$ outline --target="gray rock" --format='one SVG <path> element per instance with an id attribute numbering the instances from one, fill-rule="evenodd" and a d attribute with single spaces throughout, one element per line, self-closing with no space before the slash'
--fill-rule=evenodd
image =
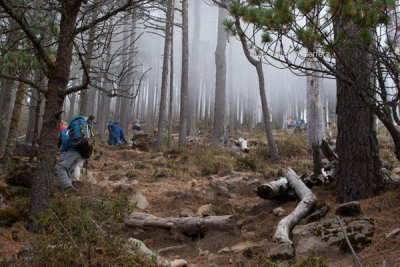
<path id="1" fill-rule="evenodd" d="M 329 210 L 329 206 L 323 206 L 323 207 L 317 210 L 303 219 L 298 223 L 298 225 L 302 225 L 307 224 L 312 222 L 317 221 L 324 217 L 327 213 Z"/>
<path id="2" fill-rule="evenodd" d="M 227 254 L 231 253 L 231 252 L 230 248 L 226 247 L 223 248 L 219 250 L 218 249 L 218 254 Z"/>
<path id="3" fill-rule="evenodd" d="M 182 208 L 184 209 L 180 210 L 179 217 L 193 217 L 194 215 L 194 213 L 188 208 Z"/>
<path id="4" fill-rule="evenodd" d="M 289 243 L 285 243 L 281 244 L 277 247 L 270 249 L 268 253 L 268 258 L 272 259 L 273 260 L 289 260 L 293 258 L 294 256 L 294 251 L 292 245 Z"/>
<path id="5" fill-rule="evenodd" d="M 285 211 L 283 208 L 279 207 L 277 209 L 276 207 L 273 211 L 273 213 L 274 215 L 279 217 L 284 215 Z"/>
<path id="6" fill-rule="evenodd" d="M 109 180 L 112 181 L 117 181 L 122 179 L 123 177 L 123 176 L 119 174 L 115 174 L 110 176 L 109 175 Z"/>
<path id="7" fill-rule="evenodd" d="M 134 192 L 134 189 L 130 186 L 126 184 L 119 184 L 113 191 L 113 192 L 118 193 L 123 193 L 130 194 Z"/>
<path id="8" fill-rule="evenodd" d="M 358 201 L 352 201 L 354 202 L 349 202 L 342 205 L 337 208 L 335 214 L 343 216 L 355 216 L 359 215 L 361 211 L 360 204 Z"/>
<path id="9" fill-rule="evenodd" d="M 311 250 L 315 251 L 318 255 L 329 257 L 337 256 L 339 254 L 349 252 L 349 249 L 342 230 L 340 226 L 337 218 L 332 218 L 327 220 L 303 225 L 297 225 L 292 231 L 292 238 L 294 245 L 297 254 L 305 254 Z M 369 218 L 346 217 L 341 219 L 343 223 L 349 239 L 353 247 L 357 251 L 359 251 L 371 244 L 374 231 L 373 220 Z"/>
<path id="10" fill-rule="evenodd" d="M 204 205 L 199 208 L 196 213 L 197 216 L 211 216 L 215 215 L 215 212 L 213 210 L 213 205 L 211 204 L 206 204 L 208 205 Z"/>
<path id="11" fill-rule="evenodd" d="M 133 194 L 131 198 L 131 203 L 138 208 L 142 210 L 145 210 L 148 206 L 149 204 L 147 200 L 140 191 L 140 190 L 135 189 Z"/>
<path id="12" fill-rule="evenodd" d="M 239 243 L 231 247 L 230 250 L 234 253 L 236 253 L 241 252 L 250 248 L 259 247 L 262 245 L 259 243 L 247 241 L 248 242 L 245 242 Z"/>
<path id="13" fill-rule="evenodd" d="M 171 267 L 184 267 L 188 266 L 188 265 L 187 261 L 186 261 L 182 259 L 176 259 L 170 262 Z"/>

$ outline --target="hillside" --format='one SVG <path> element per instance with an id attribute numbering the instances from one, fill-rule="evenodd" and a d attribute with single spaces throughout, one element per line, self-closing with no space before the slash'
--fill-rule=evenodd
<path id="1" fill-rule="evenodd" d="M 256 131 L 246 137 L 249 142 L 250 153 L 237 152 L 230 146 L 221 148 L 207 144 L 207 135 L 199 136 L 186 150 L 156 151 L 143 151 L 125 146 L 111 147 L 102 142 L 97 142 L 95 152 L 81 178 L 83 185 L 72 192 L 61 192 L 56 181 L 54 185 L 54 196 L 49 210 L 39 220 L 42 226 L 35 235 L 25 229 L 29 204 L 29 190 L 5 184 L 5 174 L 1 178 L 2 214 L 0 232 L 0 266 L 53 265 L 107 266 L 112 265 L 139 266 L 155 266 L 154 262 L 139 254 L 129 252 L 129 248 L 123 245 L 132 237 L 141 240 L 153 251 L 167 260 L 184 259 L 191 266 L 353 266 L 353 256 L 345 249 L 339 253 L 334 250 L 297 253 L 294 260 L 267 259 L 268 252 L 276 246 L 272 238 L 279 221 L 296 207 L 298 200 L 295 196 L 273 200 L 263 200 L 254 192 L 260 184 L 267 183 L 283 175 L 290 166 L 299 175 L 312 171 L 312 160 L 305 149 L 305 133 L 275 133 L 282 163 L 276 165 L 269 162 L 265 136 Z M 381 266 L 385 259 L 387 266 L 400 266 L 400 234 L 386 240 L 385 235 L 400 226 L 400 189 L 388 182 L 386 190 L 376 197 L 359 201 L 361 205 L 361 217 L 371 218 L 373 227 L 372 243 L 361 244 L 366 247 L 357 253 L 372 266 Z M 191 232 L 154 225 L 139 227 L 128 226 L 127 219 L 132 212 L 149 214 L 162 218 L 187 218 L 235 215 L 229 219 L 233 222 L 221 228 L 205 227 Z M 330 209 L 320 221 L 336 218 L 335 211 L 341 204 L 335 202 L 335 182 L 327 185 L 313 187 L 312 191 L 318 199 L 317 209 L 326 206 Z M 382 158 L 388 173 L 396 179 L 396 169 L 400 164 L 393 160 L 390 143 L 384 131 L 380 131 L 379 137 Z M 273 210 L 280 207 L 284 210 L 275 216 Z M 6 216 L 16 218 L 7 222 Z"/>

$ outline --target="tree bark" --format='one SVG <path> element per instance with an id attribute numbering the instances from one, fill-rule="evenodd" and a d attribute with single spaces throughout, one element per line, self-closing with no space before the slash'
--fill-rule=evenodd
<path id="1" fill-rule="evenodd" d="M 188 74 L 189 58 L 188 35 L 188 0 L 182 0 L 182 27 L 183 31 L 182 38 L 182 66 L 181 89 L 181 94 L 180 115 L 179 138 L 179 147 L 181 148 L 185 145 L 186 141 L 186 134 L 188 115 Z"/>
<path id="2" fill-rule="evenodd" d="M 295 209 L 287 216 L 282 219 L 279 223 L 275 232 L 273 239 L 274 241 L 282 243 L 286 243 L 293 244 L 289 237 L 291 229 L 303 218 L 310 212 L 316 203 L 317 199 L 310 189 L 302 182 L 294 171 L 290 168 L 288 168 L 286 178 L 290 187 L 294 189 L 296 193 L 301 200 Z"/>
<path id="3" fill-rule="evenodd" d="M 226 9 L 219 7 L 218 23 L 217 42 L 215 53 L 216 77 L 215 91 L 214 114 L 214 123 L 212 135 L 212 141 L 222 144 L 226 141 L 226 135 L 225 131 L 226 125 L 225 117 L 226 105 L 226 54 L 225 56 L 226 48 L 226 36 L 223 21 L 227 18 L 228 14 Z"/>
<path id="4" fill-rule="evenodd" d="M 161 94 L 159 115 L 158 126 L 158 131 L 156 141 L 156 147 L 160 149 L 163 145 L 164 136 L 164 132 L 166 117 L 167 109 L 166 111 L 167 105 L 167 97 L 168 75 L 170 59 L 171 31 L 172 19 L 173 5 L 172 0 L 168 0 L 167 3 L 166 26 L 165 31 L 164 54 L 163 59 L 162 82 L 161 87 Z"/>
<path id="5" fill-rule="evenodd" d="M 352 84 L 346 83 L 341 79 L 337 79 L 337 111 L 338 133 L 336 146 L 339 158 L 338 162 L 337 183 L 337 199 L 341 202 L 346 202 L 373 197 L 383 189 L 383 183 L 377 138 L 375 128 L 375 119 L 373 114 L 367 107 L 363 98 L 359 92 L 373 90 L 369 88 L 372 78 L 370 73 L 371 65 L 371 60 L 367 54 L 353 46 L 346 46 L 346 42 L 342 42 L 342 45 L 338 47 L 338 57 L 336 69 L 344 75 L 356 75 L 350 78 L 354 81 Z M 342 35 L 337 32 L 345 33 L 344 38 L 358 38 L 356 32 L 347 23 L 345 18 L 339 17 L 334 24 L 335 37 L 339 42 Z"/>

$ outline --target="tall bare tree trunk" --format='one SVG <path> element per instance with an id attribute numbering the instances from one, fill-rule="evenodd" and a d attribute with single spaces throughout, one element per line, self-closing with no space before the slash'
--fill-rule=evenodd
<path id="1" fill-rule="evenodd" d="M 38 101 L 38 96 L 39 98 L 38 91 L 38 90 L 34 88 L 31 89 L 31 94 L 29 102 L 29 112 L 28 123 L 26 131 L 26 143 L 32 143 L 33 133 L 34 135 L 34 129 L 36 114 L 36 108 Z"/>
<path id="2" fill-rule="evenodd" d="M 90 104 L 89 101 L 93 102 L 95 100 L 90 97 L 92 97 L 89 92 L 90 89 L 89 89 L 81 91 L 80 97 L 81 95 L 80 102 L 80 115 L 85 116 L 90 116 L 89 112 L 91 112 L 90 108 Z M 94 52 L 94 44 L 95 40 L 94 39 L 96 31 L 96 27 L 92 27 L 89 32 L 88 38 L 87 53 L 85 57 L 86 59 L 86 64 L 89 69 L 90 67 Z M 97 7 L 96 9 L 92 14 L 92 21 L 93 21 L 98 18 L 97 17 L 99 13 Z M 86 77 L 87 76 L 83 75 L 84 82 L 85 84 Z"/>
<path id="3" fill-rule="evenodd" d="M 8 132 L 9 128 L 9 123 L 11 115 L 12 94 L 16 83 L 12 80 L 7 79 L 3 81 L 1 85 L 2 89 L 1 88 L 2 94 L 3 104 L 0 108 L 0 155 L 4 150 L 4 146 L 7 139 Z M 17 25 L 15 21 L 11 19 L 10 25 L 9 32 L 6 38 L 7 38 L 6 44 L 8 51 L 12 51 L 16 49 L 18 37 Z M 10 77 L 14 76 L 16 72 L 16 68 L 14 64 L 12 64 L 4 70 Z"/>
<path id="4" fill-rule="evenodd" d="M 3 164 L 6 168 L 7 170 L 9 158 L 12 155 L 14 147 L 15 139 L 17 132 L 19 122 L 21 113 L 22 106 L 25 94 L 26 88 L 25 84 L 21 82 L 20 81 L 17 91 L 15 100 L 12 114 L 11 119 L 6 145 L 5 152 L 3 158 Z M 28 74 L 28 70 L 24 69 L 23 71 L 22 69 L 22 77 L 24 77 Z"/>
<path id="5" fill-rule="evenodd" d="M 251 57 L 245 37 L 243 32 L 241 28 L 239 17 L 235 17 L 235 23 L 242 46 L 244 52 L 246 57 L 251 64 L 256 68 L 258 76 L 260 97 L 261 99 L 263 114 L 264 123 L 267 137 L 270 155 L 273 162 L 279 162 L 279 158 L 278 151 L 273 138 L 268 105 L 265 90 L 265 84 L 263 70 L 262 66 L 262 62 Z"/>
<path id="6" fill-rule="evenodd" d="M 99 132 L 100 132 L 99 136 L 101 140 L 104 140 L 108 121 L 110 117 L 110 111 L 111 97 L 107 94 L 112 92 L 112 85 L 110 81 L 108 79 L 104 82 L 106 91 L 107 92 L 103 92 L 102 102 L 101 107 L 101 116 L 97 119 L 101 123 L 98 127 Z M 112 53 L 111 55 L 112 47 L 112 34 L 110 34 L 107 46 L 106 59 L 106 64 L 109 64 L 111 61 Z M 111 25 L 113 24 L 113 20 L 111 17 L 110 24 Z"/>
<path id="7" fill-rule="evenodd" d="M 225 27 L 223 24 L 224 20 L 227 18 L 228 14 L 226 9 L 219 7 L 218 23 L 217 44 L 215 53 L 216 75 L 215 93 L 214 114 L 214 123 L 212 137 L 213 141 L 221 144 L 225 142 L 227 137 L 225 132 L 226 124 L 225 118 L 226 104 L 226 54 L 225 56 L 226 48 L 226 40 Z"/>
<path id="8" fill-rule="evenodd" d="M 186 134 L 188 115 L 188 82 L 189 60 L 188 33 L 188 0 L 182 0 L 182 27 L 183 31 L 182 36 L 182 66 L 181 89 L 181 95 L 180 114 L 180 118 L 179 141 L 179 147 L 181 148 L 185 145 L 186 141 Z"/>
<path id="9" fill-rule="evenodd" d="M 174 19 L 174 12 L 172 12 L 172 16 L 171 35 L 171 43 L 170 48 L 171 52 L 170 57 L 170 93 L 169 104 L 169 108 L 168 115 L 169 113 L 168 124 L 168 140 L 167 145 L 168 149 L 171 149 L 171 141 L 173 121 L 173 113 L 174 93 L 174 64 L 174 52 L 173 45 L 174 27 L 174 23 L 173 25 Z"/>
<path id="10" fill-rule="evenodd" d="M 197 130 L 197 108 L 198 94 L 200 87 L 199 71 L 200 61 L 200 29 L 201 25 L 200 21 L 201 17 L 201 1 L 194 1 L 194 21 L 192 43 L 190 56 L 189 75 L 188 99 L 189 103 L 188 108 L 187 135 L 195 135 Z"/>
<path id="11" fill-rule="evenodd" d="M 161 87 L 161 94 L 159 115 L 158 126 L 158 131 L 156 141 L 156 147 L 160 149 L 163 145 L 164 133 L 167 109 L 167 103 L 168 75 L 170 59 L 171 33 L 172 18 L 173 6 L 172 0 L 168 0 L 167 3 L 166 26 L 165 31 L 164 52 L 163 59 L 162 82 Z"/>

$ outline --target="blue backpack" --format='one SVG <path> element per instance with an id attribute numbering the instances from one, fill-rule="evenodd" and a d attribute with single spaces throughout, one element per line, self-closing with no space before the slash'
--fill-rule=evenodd
<path id="1" fill-rule="evenodd" d="M 89 131 L 89 127 L 84 117 L 80 116 L 76 116 L 71 119 L 68 127 L 69 143 L 69 147 L 76 149 L 80 153 L 83 158 L 87 159 L 91 156 L 93 149 L 93 143 Z"/>

